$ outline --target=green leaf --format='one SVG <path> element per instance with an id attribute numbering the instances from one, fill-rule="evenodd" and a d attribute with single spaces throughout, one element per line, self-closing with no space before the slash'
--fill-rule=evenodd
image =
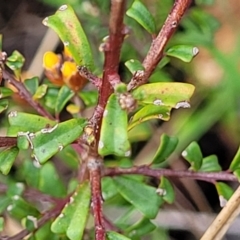
<path id="1" fill-rule="evenodd" d="M 173 152 L 176 148 L 178 143 L 178 138 L 173 136 L 169 136 L 165 134 L 162 134 L 160 140 L 160 144 L 156 153 L 152 161 L 152 164 L 158 164 L 166 160 Z"/>
<path id="2" fill-rule="evenodd" d="M 12 70 L 13 70 L 15 74 L 19 77 L 20 75 L 20 71 L 24 64 L 25 60 L 25 59 L 21 53 L 16 50 L 7 58 L 6 65 Z"/>
<path id="3" fill-rule="evenodd" d="M 232 188 L 228 185 L 225 183 L 221 182 L 217 182 L 215 185 L 216 188 L 219 196 L 220 204 L 221 207 L 224 207 L 227 201 L 230 199 L 234 192 Z"/>
<path id="4" fill-rule="evenodd" d="M 206 172 L 218 172 L 222 170 L 221 166 L 219 164 L 218 159 L 216 155 L 210 155 L 210 156 L 203 158 L 201 168 L 197 171 Z"/>
<path id="5" fill-rule="evenodd" d="M 146 216 L 146 217 L 151 219 L 156 217 L 157 213 L 158 213 L 159 207 L 163 202 L 156 192 L 156 189 L 141 182 L 137 181 L 134 179 L 122 176 L 123 177 L 114 177 L 114 182 L 116 186 L 116 187 L 121 195 L 136 208 Z M 145 204 L 147 203 L 152 203 L 150 204 Z"/>
<path id="6" fill-rule="evenodd" d="M 142 85 L 134 90 L 133 91 L 133 97 L 138 100 L 141 104 L 152 104 L 156 106 L 166 106 L 178 109 L 178 108 L 182 107 L 185 108 L 190 107 L 189 103 L 188 102 L 194 91 L 194 86 L 190 84 L 173 82 L 172 83 L 166 82 L 160 82 L 158 83 L 154 83 L 146 84 Z"/>
<path id="7" fill-rule="evenodd" d="M 125 65 L 129 70 L 133 75 L 136 71 L 140 70 L 144 70 L 144 66 L 143 68 L 142 64 L 139 60 L 133 59 L 131 59 L 125 62 Z"/>
<path id="8" fill-rule="evenodd" d="M 19 151 L 17 147 L 14 147 L 10 148 L 0 151 L 0 171 L 5 175 L 7 175 L 9 172 L 17 156 Z"/>
<path id="9" fill-rule="evenodd" d="M 84 183 L 78 187 L 77 191 L 70 198 L 70 200 L 68 204 L 67 203 L 62 211 L 62 212 L 55 220 L 52 224 L 51 229 L 54 233 L 64 234 L 64 233 L 68 236 L 70 240 L 77 240 L 82 239 L 85 227 L 86 221 L 87 221 L 90 204 L 91 195 L 90 190 L 89 182 Z"/>
<path id="10" fill-rule="evenodd" d="M 141 2 L 137 0 L 138 1 L 134 1 L 132 5 L 128 10 L 126 13 L 128 16 L 132 18 L 136 21 L 144 28 L 150 33 L 153 34 L 156 32 L 156 28 L 154 19 L 152 15 L 145 6 Z"/>
<path id="11" fill-rule="evenodd" d="M 7 99 L 4 99 L 0 100 L 0 113 L 1 113 L 7 109 L 9 104 L 9 101 Z"/>
<path id="12" fill-rule="evenodd" d="M 146 141 L 147 140 L 151 137 L 153 133 L 153 129 L 152 129 L 151 125 L 145 122 L 140 124 L 139 124 L 135 127 L 131 129 L 128 133 L 129 141 L 132 142 Z"/>
<path id="13" fill-rule="evenodd" d="M 191 62 L 192 59 L 197 55 L 199 51 L 197 47 L 195 47 L 187 45 L 177 45 L 170 48 L 166 51 L 166 55 L 169 56 L 177 58 L 185 62 Z"/>
<path id="14" fill-rule="evenodd" d="M 191 143 L 190 144 L 182 153 L 182 156 L 190 163 L 191 167 L 190 169 L 196 171 L 197 171 L 201 168 L 202 162 L 203 157 L 202 154 L 201 150 L 198 144 L 195 141 Z"/>
<path id="15" fill-rule="evenodd" d="M 8 212 L 13 216 L 18 219 L 22 219 L 28 216 L 32 216 L 37 217 L 39 214 L 38 210 L 31 205 L 27 202 L 21 197 L 17 195 L 16 195 L 12 197 L 12 203 L 7 208 Z"/>
<path id="16" fill-rule="evenodd" d="M 62 151 L 57 154 L 57 158 L 58 156 L 64 163 L 65 164 L 72 169 L 76 170 L 78 168 L 79 164 L 79 156 L 76 152 L 72 147 L 73 146 L 69 145 L 65 147 Z"/>
<path id="17" fill-rule="evenodd" d="M 118 192 L 116 188 L 112 178 L 108 177 L 104 177 L 103 179 L 102 177 L 102 195 L 104 200 L 106 201 L 111 198 L 118 194 Z"/>
<path id="18" fill-rule="evenodd" d="M 159 194 L 163 199 L 165 201 L 170 204 L 172 204 L 174 202 L 175 198 L 175 194 L 174 189 L 171 183 L 167 178 L 162 176 L 160 181 L 160 185 L 158 189 L 157 190 L 157 191 Z"/>
<path id="19" fill-rule="evenodd" d="M 31 140 L 33 147 L 33 155 L 37 161 L 39 161 L 41 164 L 45 162 L 54 155 L 68 145 L 78 138 L 82 134 L 83 130 L 84 127 L 86 123 L 85 119 L 73 119 L 57 124 L 54 127 L 50 128 L 44 128 L 39 131 L 35 133 Z"/>
<path id="20" fill-rule="evenodd" d="M 137 237 L 141 237 L 153 231 L 156 227 L 149 219 L 145 218 L 143 218 L 135 224 L 131 226 L 131 227 L 126 230 L 128 233 L 127 235 L 132 239 Z"/>
<path id="21" fill-rule="evenodd" d="M 39 86 L 36 91 L 34 95 L 33 94 L 33 99 L 36 100 L 40 99 L 44 97 L 47 91 L 48 86 L 47 84 L 43 84 Z"/>
<path id="22" fill-rule="evenodd" d="M 60 178 L 54 166 L 51 162 L 47 162 L 47 163 L 43 165 L 40 169 L 39 176 L 39 184 L 38 189 L 43 192 L 52 196 L 57 197 L 64 197 L 66 194 L 66 190 L 63 183 Z"/>
<path id="23" fill-rule="evenodd" d="M 37 77 L 31 77 L 33 78 L 26 79 L 24 80 L 24 84 L 28 91 L 33 95 L 34 95 L 38 88 L 39 84 L 39 78 Z"/>
<path id="24" fill-rule="evenodd" d="M 0 99 L 7 97 L 12 96 L 13 92 L 12 90 L 6 87 L 0 87 Z"/>
<path id="25" fill-rule="evenodd" d="M 46 94 L 43 99 L 44 99 L 44 102 L 47 107 L 54 111 L 55 111 L 55 107 L 58 94 L 59 90 L 59 88 L 58 87 L 54 87 L 50 86 L 52 87 L 48 87 L 48 90 Z"/>
<path id="26" fill-rule="evenodd" d="M 240 147 L 239 147 L 237 152 L 234 157 L 234 158 L 231 163 L 229 169 L 232 171 L 236 171 L 234 170 L 240 169 Z"/>
<path id="27" fill-rule="evenodd" d="M 79 91 L 79 96 L 80 96 L 84 103 L 87 107 L 93 106 L 97 103 L 98 99 L 98 92 L 96 91 L 81 91 L 80 93 Z"/>
<path id="28" fill-rule="evenodd" d="M 107 235 L 107 240 L 131 240 L 131 239 L 120 234 L 116 232 L 110 231 L 108 231 L 106 235 Z"/>
<path id="29" fill-rule="evenodd" d="M 59 92 L 58 93 L 58 94 L 55 107 L 55 114 L 59 115 L 59 114 L 62 110 L 68 101 L 74 96 L 74 92 L 66 86 L 64 86 L 66 85 L 62 86 Z"/>
<path id="30" fill-rule="evenodd" d="M 37 218 L 33 216 L 29 215 L 24 219 L 23 218 L 24 222 L 24 225 L 29 232 L 31 232 L 35 230 L 36 229 L 38 229 L 38 225 Z"/>
<path id="31" fill-rule="evenodd" d="M 31 114 L 18 112 L 17 111 L 13 111 L 8 115 L 8 119 L 10 126 L 17 127 L 15 128 L 19 130 L 17 131 L 16 132 L 17 135 L 18 131 L 27 132 L 34 132 L 39 131 L 39 130 L 48 126 L 51 127 L 57 124 L 55 123 L 57 122 L 48 119 L 44 117 L 42 117 L 38 115 Z"/>
<path id="32" fill-rule="evenodd" d="M 58 35 L 62 41 L 65 47 L 68 49 L 76 63 L 81 66 L 85 66 L 90 69 L 92 68 L 93 64 L 93 59 L 90 47 L 88 40 L 80 23 L 71 6 L 69 5 L 62 5 L 54 15 L 48 17 L 43 20 L 43 24 L 53 29 Z"/>
<path id="33" fill-rule="evenodd" d="M 160 119 L 164 121 L 168 121 L 170 118 L 170 110 L 171 108 L 167 106 L 162 106 L 148 105 L 143 107 L 138 111 L 137 111 L 131 119 L 129 123 L 128 130 L 130 130 L 136 126 L 137 125 L 149 120 L 154 119 Z"/>
<path id="34" fill-rule="evenodd" d="M 6 196 L 1 195 L 0 198 L 0 214 L 2 215 L 5 210 L 11 202 L 11 198 L 10 197 L 5 195 Z"/>
<path id="35" fill-rule="evenodd" d="M 29 138 L 29 133 L 20 133 L 17 138 L 17 147 L 21 150 L 25 150 L 29 148 L 29 140 L 30 136 Z"/>
<path id="36" fill-rule="evenodd" d="M 130 143 L 128 139 L 127 128 L 127 112 L 121 108 L 118 102 L 117 96 L 114 94 L 112 94 L 109 99 L 103 115 L 102 124 L 98 149 L 99 154 L 103 156 L 107 155 L 112 154 L 119 156 L 130 156 Z"/>

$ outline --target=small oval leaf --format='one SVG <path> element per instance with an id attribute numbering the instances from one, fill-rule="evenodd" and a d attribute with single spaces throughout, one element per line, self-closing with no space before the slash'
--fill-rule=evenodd
<path id="1" fill-rule="evenodd" d="M 134 1 L 132 5 L 128 10 L 126 13 L 128 16 L 132 18 L 136 21 L 151 34 L 153 34 L 156 32 L 156 28 L 154 19 L 152 15 L 145 6 L 141 2 L 137 0 L 138 1 Z"/>
<path id="2" fill-rule="evenodd" d="M 8 120 L 10 125 L 11 126 L 9 130 L 11 131 L 11 127 L 16 127 L 15 130 L 16 128 L 15 134 L 19 133 L 18 132 L 18 131 L 27 132 L 35 132 L 47 126 L 51 127 L 52 126 L 56 125 L 56 122 L 48 119 L 44 117 L 37 115 L 25 113 L 15 111 L 11 111 L 8 116 Z M 14 134 L 14 131 L 11 133 Z"/>
<path id="3" fill-rule="evenodd" d="M 146 217 L 151 219 L 156 217 L 157 213 L 158 213 L 159 207 L 163 202 L 159 195 L 157 195 L 156 190 L 155 188 L 147 185 L 132 178 L 126 177 L 120 176 L 122 177 L 114 177 L 114 182 L 116 186 L 116 187 L 121 195 L 136 208 L 146 216 Z M 146 204 L 147 202 L 152 203 L 150 204 Z"/>
<path id="4" fill-rule="evenodd" d="M 216 188 L 218 193 L 221 207 L 224 207 L 229 199 L 230 199 L 234 192 L 232 188 L 228 185 L 225 183 L 221 182 L 217 182 L 215 185 Z"/>
<path id="5" fill-rule="evenodd" d="M 197 171 L 201 168 L 202 162 L 203 157 L 202 154 L 201 150 L 198 144 L 195 141 L 189 144 L 189 145 L 182 153 L 183 158 L 187 160 L 190 164 L 191 165 L 190 169 L 196 171 Z"/>
<path id="6" fill-rule="evenodd" d="M 177 58 L 185 62 L 191 62 L 192 59 L 197 55 L 199 51 L 197 47 L 195 47 L 187 45 L 178 45 L 170 48 L 166 51 L 166 55 L 169 56 Z"/>
<path id="7" fill-rule="evenodd" d="M 13 93 L 14 92 L 10 89 L 6 87 L 0 87 L 0 99 L 11 96 Z"/>
<path id="8" fill-rule="evenodd" d="M 56 125 L 54 127 L 41 129 L 41 131 L 35 133 L 31 138 L 31 142 L 33 146 L 33 155 L 38 162 L 43 163 L 45 162 L 54 155 L 68 145 L 78 138 L 82 133 L 84 127 L 86 123 L 85 119 L 72 119 L 67 121 L 66 121 Z"/>
<path id="9" fill-rule="evenodd" d="M 0 171 L 3 173 L 1 174 L 7 175 L 9 172 L 18 154 L 19 150 L 17 147 L 11 147 L 13 148 L 6 149 L 1 151 L 0 154 Z"/>
<path id="10" fill-rule="evenodd" d="M 142 64 L 139 60 L 133 59 L 131 59 L 127 61 L 126 60 L 125 65 L 132 74 L 134 74 L 136 71 L 141 70 L 145 70 Z"/>
<path id="11" fill-rule="evenodd" d="M 166 106 L 160 106 L 148 105 L 143 107 L 138 111 L 137 111 L 131 119 L 129 123 L 128 130 L 130 130 L 135 127 L 135 126 L 151 119 L 159 119 L 164 121 L 168 121 L 170 118 L 170 112 L 171 108 Z"/>
<path id="12" fill-rule="evenodd" d="M 74 96 L 74 92 L 71 89 L 64 85 L 65 86 L 62 86 L 58 93 L 58 94 L 55 107 L 55 114 L 58 115 L 59 115 L 59 114 L 62 110 L 68 101 Z"/>
<path id="13" fill-rule="evenodd" d="M 158 164 L 163 162 L 164 161 L 172 154 L 176 147 L 178 143 L 178 138 L 173 136 L 169 136 L 165 134 L 162 134 L 160 140 L 160 144 L 156 153 L 153 159 L 152 164 Z"/>
<path id="14" fill-rule="evenodd" d="M 152 104 L 158 106 L 166 106 L 174 108 L 178 108 L 181 107 L 185 108 L 190 107 L 189 103 L 188 102 L 193 93 L 195 88 L 193 85 L 185 83 L 169 82 L 157 82 L 159 83 L 154 83 L 146 84 L 142 85 L 134 90 L 133 91 L 132 93 L 134 98 L 138 100 L 140 104 Z"/>
<path id="15" fill-rule="evenodd" d="M 28 91 L 33 95 L 35 94 L 39 86 L 39 78 L 37 77 L 31 77 L 33 78 L 26 79 L 24 80 L 24 84 Z"/>
<path id="16" fill-rule="evenodd" d="M 100 136 L 100 139 L 98 149 L 99 154 L 103 156 L 107 155 L 112 154 L 119 156 L 130 156 L 130 143 L 128 139 L 127 128 L 127 112 L 120 107 L 117 96 L 113 93 L 109 98 L 107 105 L 104 111 Z"/>
<path id="17" fill-rule="evenodd" d="M 203 158 L 201 168 L 197 171 L 206 172 L 218 172 L 222 170 L 221 166 L 219 164 L 218 159 L 216 155 L 210 155 L 210 156 Z"/>
<path id="18" fill-rule="evenodd" d="M 93 59 L 90 47 L 88 40 L 80 23 L 74 11 L 70 5 L 62 5 L 54 15 L 48 17 L 43 20 L 43 24 L 53 29 L 58 35 L 62 41 L 64 45 L 71 54 L 74 60 L 77 64 L 81 66 L 85 66 L 90 69 L 92 68 L 93 64 Z"/>
<path id="19" fill-rule="evenodd" d="M 68 236 L 70 240 L 77 240 L 82 239 L 89 211 L 91 195 L 90 189 L 89 182 L 84 182 L 86 183 L 81 184 L 76 191 L 70 198 L 70 200 L 68 204 L 66 204 L 60 215 L 54 221 L 51 226 L 51 230 L 55 233 L 64 234 L 64 233 Z"/>
<path id="20" fill-rule="evenodd" d="M 40 99 L 46 94 L 48 87 L 48 85 L 47 84 L 43 84 L 39 86 L 36 91 L 34 95 L 33 94 L 33 99 L 36 100 Z"/>
<path id="21" fill-rule="evenodd" d="M 172 204 L 174 202 L 175 198 L 175 194 L 174 189 L 171 183 L 167 178 L 162 176 L 160 181 L 160 185 L 158 189 L 157 190 L 157 194 L 158 192 L 161 197 L 162 197 L 164 201 L 170 204 Z"/>

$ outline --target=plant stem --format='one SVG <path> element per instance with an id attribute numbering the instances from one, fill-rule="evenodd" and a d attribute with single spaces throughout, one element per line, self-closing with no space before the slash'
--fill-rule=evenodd
<path id="1" fill-rule="evenodd" d="M 188 7 L 191 2 L 191 0 L 176 0 L 170 13 L 165 21 L 165 22 L 159 33 L 155 39 L 153 39 L 152 43 L 148 52 L 142 64 L 145 69 L 142 73 L 138 71 L 135 73 L 128 86 L 128 90 L 135 88 L 140 85 L 145 83 L 149 80 L 148 79 L 156 67 L 163 57 L 164 55 L 164 49 L 166 45 L 175 31 L 180 22 L 181 19 Z"/>
<path id="2" fill-rule="evenodd" d="M 113 93 L 113 88 L 110 82 L 120 82 L 120 78 L 118 74 L 119 61 L 120 57 L 120 52 L 124 37 L 126 33 L 126 29 L 123 23 L 123 19 L 125 11 L 125 0 L 111 0 L 111 10 L 109 24 L 109 38 L 104 47 L 105 55 L 104 67 L 102 83 L 99 93 L 99 101 L 91 121 L 93 122 L 95 135 L 95 148 L 97 148 L 100 136 L 101 123 L 102 119 L 103 112 L 107 103 L 109 96 Z"/>
<path id="3" fill-rule="evenodd" d="M 125 10 L 125 0 L 111 0 L 111 8 L 109 24 L 109 36 L 108 40 L 104 46 L 105 57 L 103 73 L 102 83 L 99 87 L 99 95 L 98 104 L 90 121 L 92 123 L 95 140 L 93 145 L 90 150 L 90 155 L 87 161 L 87 165 L 89 170 L 91 189 L 92 203 L 92 207 L 95 224 L 95 240 L 104 240 L 106 235 L 104 225 L 104 220 L 102 212 L 101 178 L 102 158 L 98 157 L 98 145 L 100 137 L 100 132 L 103 114 L 106 105 L 109 97 L 113 92 L 113 85 L 120 82 L 120 78 L 118 74 L 119 61 L 120 57 L 120 53 L 124 37 L 126 33 L 126 29 L 123 23 L 123 21 Z"/>
<path id="4" fill-rule="evenodd" d="M 37 102 L 33 100 L 31 95 L 25 87 L 23 83 L 16 80 L 8 71 L 4 69 L 3 72 L 3 78 L 6 80 L 18 90 L 18 94 L 27 102 L 41 115 L 48 118 L 52 120 L 54 120 L 53 116 L 47 111 Z"/>
<path id="5" fill-rule="evenodd" d="M 0 137 L 0 147 L 9 147 L 16 146 L 17 144 L 17 138 L 15 137 Z"/>
<path id="6" fill-rule="evenodd" d="M 238 181 L 236 177 L 232 174 L 227 172 L 195 172 L 187 170 L 188 171 L 179 171 L 168 169 L 152 169 L 148 166 L 144 165 L 143 166 L 128 168 L 106 168 L 104 171 L 104 176 L 113 176 L 127 174 L 136 174 L 159 178 L 162 176 L 168 177 L 187 178 L 211 182 L 220 181 Z"/>
<path id="7" fill-rule="evenodd" d="M 104 240 L 106 235 L 104 225 L 104 220 L 102 210 L 102 205 L 103 199 L 102 201 L 101 186 L 101 177 L 102 159 L 94 158 L 96 157 L 89 156 L 88 163 L 87 165 L 89 170 L 91 189 L 91 195 L 92 209 L 95 222 L 95 239 L 98 240 Z"/>

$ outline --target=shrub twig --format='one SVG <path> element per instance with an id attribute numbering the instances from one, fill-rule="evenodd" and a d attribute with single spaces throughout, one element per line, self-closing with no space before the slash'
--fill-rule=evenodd
<path id="1" fill-rule="evenodd" d="M 190 0 L 176 0 L 170 13 L 165 21 L 165 22 L 163 26 L 155 39 L 153 39 L 151 46 L 142 64 L 145 70 L 143 71 L 137 71 L 132 78 L 129 84 L 128 85 L 128 90 L 135 88 L 140 85 L 147 82 L 150 76 L 156 67 L 163 57 L 164 55 L 164 49 L 179 24 L 182 17 L 185 13 L 187 11 L 188 7 L 192 1 Z"/>
<path id="2" fill-rule="evenodd" d="M 27 102 L 41 115 L 49 119 L 54 120 L 53 116 L 37 102 L 33 100 L 33 99 L 30 93 L 25 87 L 22 82 L 17 81 L 8 71 L 4 69 L 3 72 L 3 78 L 6 80 L 18 90 L 18 94 Z"/>
<path id="3" fill-rule="evenodd" d="M 160 178 L 161 176 L 170 177 L 184 178 L 188 178 L 210 182 L 221 181 L 238 181 L 236 177 L 232 174 L 227 172 L 194 172 L 189 170 L 185 171 L 181 171 L 168 169 L 153 169 L 146 165 L 142 165 L 144 166 L 137 166 L 130 168 L 106 168 L 104 171 L 104 176 L 114 176 L 128 174 L 138 174 L 151 177 Z"/>

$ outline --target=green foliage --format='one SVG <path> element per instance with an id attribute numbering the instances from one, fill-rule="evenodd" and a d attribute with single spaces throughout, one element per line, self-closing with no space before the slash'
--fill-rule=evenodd
<path id="1" fill-rule="evenodd" d="M 74 8 L 67 4 L 61 6 L 55 14 L 44 19 L 42 23 L 55 31 L 64 44 L 64 53 L 55 56 L 59 61 L 52 66 L 51 75 L 62 78 L 62 68 L 65 61 L 88 67 L 87 77 L 91 83 L 79 91 L 71 90 L 65 81 L 60 83 L 37 77 L 25 78 L 22 70 L 25 60 L 23 55 L 16 50 L 7 59 L 0 59 L 0 78 L 4 75 L 0 93 L 1 130 L 4 136 L 0 138 L 0 190 L 0 212 L 4 217 L 6 212 L 30 232 L 29 240 L 65 240 L 94 239 L 93 234 L 101 229 L 99 225 L 106 225 L 106 239 L 113 240 L 167 239 L 167 232 L 158 226 L 156 217 L 164 204 L 179 204 L 179 185 L 176 177 L 189 177 L 208 181 L 215 184 L 221 207 L 231 198 L 233 190 L 227 183 L 217 181 L 225 177 L 235 180 L 233 173 L 240 180 L 240 149 L 236 154 L 227 171 L 223 170 L 215 154 L 206 156 L 196 141 L 215 123 L 227 128 L 238 139 L 239 92 L 238 49 L 228 57 L 218 50 L 213 40 L 220 23 L 199 6 L 211 4 L 212 0 L 197 0 L 195 6 L 190 8 L 188 14 L 181 22 L 181 28 L 162 52 L 159 64 L 150 63 L 155 72 L 141 86 L 129 91 L 127 83 L 133 79 L 141 81 L 147 67 L 145 56 L 149 49 L 150 44 L 155 45 L 157 30 L 163 23 L 158 9 L 166 16 L 173 1 L 131 1 L 127 3 L 125 24 L 132 27 L 132 32 L 126 32 L 120 37 L 111 42 L 113 38 L 106 38 L 100 48 L 104 52 L 106 59 L 102 58 L 97 49 L 102 37 L 108 33 L 105 13 L 109 13 L 109 1 L 95 1 L 71 1 Z M 194 66 L 190 63 L 197 54 L 199 46 L 210 52 L 225 73 L 219 86 L 205 88 L 199 81 L 197 92 L 191 83 L 196 81 Z M 174 170 L 174 162 L 181 153 L 190 166 L 188 170 Z M 119 66 L 114 66 L 114 56 L 125 33 L 132 35 L 124 40 Z M 66 3 L 61 1 L 42 0 L 54 6 Z M 125 102 L 130 106 L 125 108 L 120 100 L 123 95 L 129 96 Z M 0 231 L 4 230 L 4 218 L 0 218 Z M 5 74 L 9 69 L 14 73 L 14 77 Z M 73 75 L 79 76 L 77 66 Z M 2 52 L 2 38 L 0 34 L 0 48 Z M 81 24 L 75 12 L 80 13 Z M 194 206 L 199 207 L 191 195 Z M 117 20 L 119 16 L 113 15 L 112 20 Z M 193 108 L 186 110 L 178 108 L 190 108 L 190 101 Z M 16 89 L 8 84 L 20 86 Z M 194 102 L 190 100 L 194 92 Z M 156 49 L 151 56 L 158 54 Z M 184 192 L 190 190 L 185 186 Z M 115 80 L 117 84 L 110 86 Z M 39 227 L 42 220 L 44 225 Z M 176 78 L 180 82 L 173 82 Z"/>
<path id="2" fill-rule="evenodd" d="M 80 23 L 71 6 L 69 5 L 62 5 L 54 15 L 48 17 L 43 20 L 43 24 L 53 29 L 58 35 L 61 39 L 64 45 L 70 52 L 75 62 L 79 65 L 87 66 L 90 70 L 93 66 L 93 60 L 90 47 L 88 40 Z"/>
<path id="3" fill-rule="evenodd" d="M 100 139 L 98 149 L 99 154 L 104 156 L 112 154 L 119 156 L 130 156 L 130 144 L 128 140 L 127 127 L 127 114 L 125 110 L 121 109 L 118 100 L 117 96 L 114 94 L 109 97 L 108 103 L 104 111 Z"/>
<path id="4" fill-rule="evenodd" d="M 82 238 L 86 223 L 90 204 L 90 189 L 89 182 L 86 182 L 81 185 L 80 185 L 76 191 L 70 199 L 68 204 L 65 207 L 60 215 L 56 219 L 53 223 L 51 227 L 51 230 L 56 233 L 61 234 L 66 234 L 69 238 L 71 240 L 75 240 L 82 239 Z"/>
<path id="5" fill-rule="evenodd" d="M 154 19 L 150 12 L 147 9 L 144 4 L 137 0 L 138 1 L 134 1 L 131 7 L 132 8 L 129 8 L 126 14 L 130 17 L 134 19 L 148 31 L 149 33 L 154 34 L 156 30 Z"/>
<path id="6" fill-rule="evenodd" d="M 172 136 L 172 137 L 165 134 L 162 134 L 160 140 L 160 144 L 157 151 L 156 152 L 152 163 L 154 164 L 158 164 L 163 162 L 164 161 L 172 154 L 176 147 L 178 143 L 178 139 L 176 137 Z"/>

